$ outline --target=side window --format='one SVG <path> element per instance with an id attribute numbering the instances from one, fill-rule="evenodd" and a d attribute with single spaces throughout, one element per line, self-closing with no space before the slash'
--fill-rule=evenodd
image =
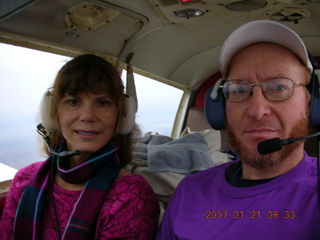
<path id="1" fill-rule="evenodd" d="M 0 44 L 0 68 L 1 76 L 0 80 L 1 84 L 0 91 L 0 111 L 1 115 L 0 120 L 0 172 L 7 172 L 5 173 L 15 172 L 10 168 L 19 169 L 33 162 L 44 160 L 44 156 L 41 156 L 39 137 L 37 133 L 36 128 L 38 121 L 38 114 L 40 101 L 43 94 L 52 83 L 59 69 L 69 58 L 67 57 L 10 45 L 6 44 Z"/>
<path id="2" fill-rule="evenodd" d="M 170 136 L 173 128 L 175 118 L 180 102 L 183 92 L 182 90 L 138 74 L 134 73 L 134 78 L 135 82 L 138 101 L 138 111 L 136 115 L 136 121 L 140 128 L 143 134 L 151 131 L 156 132 L 162 135 Z M 123 71 L 122 77 L 124 84 L 126 81 L 126 71 Z"/>

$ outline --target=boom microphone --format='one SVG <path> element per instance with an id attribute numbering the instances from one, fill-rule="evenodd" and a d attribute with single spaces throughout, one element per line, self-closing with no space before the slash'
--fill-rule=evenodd
<path id="1" fill-rule="evenodd" d="M 74 151 L 68 151 L 56 152 L 52 149 L 49 147 L 52 154 L 60 157 L 71 156 L 75 155 L 79 155 L 80 153 L 81 152 L 76 150 Z"/>
<path id="2" fill-rule="evenodd" d="M 315 137 L 320 135 L 320 131 L 316 133 L 311 135 L 294 138 L 291 138 L 282 140 L 279 138 L 275 138 L 269 139 L 259 143 L 257 149 L 260 154 L 264 155 L 269 154 L 282 149 L 282 147 L 288 144 L 290 144 L 294 142 Z"/>
<path id="3" fill-rule="evenodd" d="M 54 151 L 52 147 L 50 145 L 50 139 L 48 135 L 48 133 L 44 126 L 42 124 L 38 124 L 37 127 L 37 132 L 42 136 L 46 143 L 49 149 L 51 154 L 61 157 L 77 155 L 80 154 L 80 151 L 66 151 L 58 152 Z"/>

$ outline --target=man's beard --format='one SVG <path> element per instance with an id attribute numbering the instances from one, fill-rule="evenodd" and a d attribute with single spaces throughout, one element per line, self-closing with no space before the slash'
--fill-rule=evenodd
<path id="1" fill-rule="evenodd" d="M 301 143 L 301 140 L 285 146 L 280 150 L 266 155 L 261 155 L 257 150 L 253 151 L 247 148 L 245 143 L 241 139 L 241 137 L 237 138 L 233 133 L 233 129 L 228 128 L 228 132 L 231 144 L 239 154 L 242 162 L 252 167 L 260 170 L 264 170 L 271 169 L 277 166 L 283 162 Z M 302 117 L 300 121 L 294 126 L 289 135 L 289 138 L 292 138 L 304 136 L 308 134 L 308 120 L 306 117 Z"/>

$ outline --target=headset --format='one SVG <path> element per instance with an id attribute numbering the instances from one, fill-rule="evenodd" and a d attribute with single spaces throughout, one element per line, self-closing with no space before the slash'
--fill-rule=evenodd
<path id="1" fill-rule="evenodd" d="M 225 108 L 225 104 L 226 100 L 223 94 L 223 90 L 220 86 L 225 82 L 225 79 L 221 78 L 208 90 L 205 96 L 205 104 L 204 109 L 207 120 L 211 127 L 216 130 L 222 130 L 226 129 Z"/>
<path id="2" fill-rule="evenodd" d="M 315 60 L 311 55 L 308 51 L 308 53 L 309 59 L 313 67 L 313 71 L 312 72 L 310 81 L 308 85 L 309 90 L 311 94 L 310 112 L 309 121 L 311 126 L 314 127 L 319 127 L 320 125 L 320 81 L 319 83 L 320 77 L 320 71 Z"/>
<path id="3" fill-rule="evenodd" d="M 40 105 L 40 121 L 45 129 L 46 129 L 48 133 L 51 133 L 59 129 L 56 122 L 50 117 L 51 115 L 53 99 L 52 93 L 48 90 L 49 91 L 46 91 L 42 98 Z M 132 131 L 135 125 L 135 115 L 137 107 L 137 104 L 133 97 L 126 95 L 125 94 L 126 107 L 125 116 L 123 116 L 116 132 L 118 134 L 123 135 L 127 134 Z"/>
<path id="4" fill-rule="evenodd" d="M 225 108 L 226 100 L 223 93 L 223 89 L 219 86 L 224 85 L 225 79 L 221 78 L 207 91 L 205 98 L 205 104 L 204 109 L 207 120 L 211 127 L 216 130 L 222 130 L 226 129 L 226 125 Z M 320 70 L 317 69 L 317 65 L 313 57 L 309 54 L 308 54 L 310 62 L 313 66 L 313 71 L 311 75 L 310 81 L 307 87 L 311 95 L 310 109 L 309 122 L 312 127 L 320 127 L 320 86 L 318 74 L 320 75 Z"/>
<path id="5" fill-rule="evenodd" d="M 123 135 L 127 134 L 132 131 L 135 125 L 135 115 L 137 107 L 137 103 L 134 99 L 134 98 L 128 95 L 125 95 L 126 99 L 126 112 L 125 110 L 126 115 L 123 117 L 122 118 L 118 131 L 119 134 Z"/>

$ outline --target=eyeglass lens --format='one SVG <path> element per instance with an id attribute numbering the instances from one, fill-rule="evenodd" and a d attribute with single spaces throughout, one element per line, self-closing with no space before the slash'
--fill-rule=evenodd
<path id="1" fill-rule="evenodd" d="M 271 101 L 283 101 L 288 99 L 292 95 L 295 83 L 291 79 L 283 78 L 275 78 L 277 79 L 272 79 L 262 83 L 250 83 L 244 80 L 230 80 L 226 82 L 223 86 L 223 91 L 224 95 L 228 101 L 233 102 L 242 102 L 248 99 L 252 95 L 253 87 L 258 86 L 262 87 L 262 91 L 265 98 Z"/>

